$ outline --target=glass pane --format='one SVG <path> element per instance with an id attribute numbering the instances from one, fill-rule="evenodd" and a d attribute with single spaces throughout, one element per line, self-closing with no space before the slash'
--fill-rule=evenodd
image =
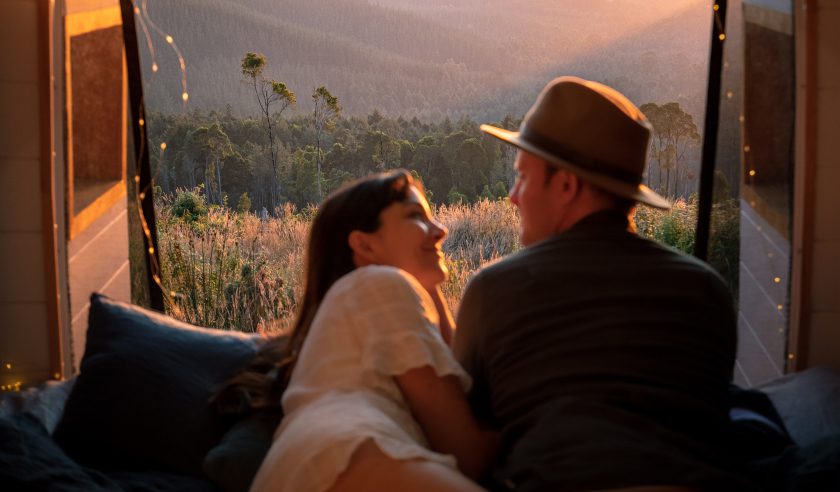
<path id="1" fill-rule="evenodd" d="M 545 83 L 559 75 L 575 75 L 612 85 L 642 107 L 657 128 L 645 183 L 677 202 L 672 213 L 659 213 L 640 207 L 636 221 L 641 233 L 691 253 L 693 249 L 712 4 L 707 0 L 646 1 L 638 0 L 526 0 L 515 7 L 499 0 L 286 1 L 281 6 L 270 0 L 138 0 L 138 19 L 152 165 L 156 183 L 159 235 L 165 285 L 177 294 L 168 303 L 171 313 L 198 324 L 251 331 L 283 329 L 295 313 L 308 224 L 321 197 L 347 180 L 378 170 L 403 167 L 420 175 L 437 213 L 451 231 L 445 246 L 452 274 L 445 290 L 454 308 L 464 284 L 477 267 L 518 249 L 518 213 L 505 198 L 512 183 L 512 149 L 482 135 L 480 122 L 515 129 Z"/>
<path id="2" fill-rule="evenodd" d="M 789 288 L 793 161 L 794 77 L 792 1 L 776 0 L 730 1 L 727 28 L 719 137 L 718 160 L 710 252 L 726 260 L 719 263 L 721 270 L 737 273 L 737 296 L 739 303 L 739 349 L 735 378 L 736 383 L 749 387 L 781 375 L 785 371 Z M 738 250 L 729 246 L 729 237 L 740 235 Z"/>

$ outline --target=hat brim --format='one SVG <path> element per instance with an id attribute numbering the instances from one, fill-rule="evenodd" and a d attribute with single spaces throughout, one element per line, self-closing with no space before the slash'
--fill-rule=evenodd
<path id="1" fill-rule="evenodd" d="M 581 167 L 556 155 L 552 154 L 521 138 L 519 132 L 500 128 L 484 124 L 479 128 L 487 134 L 539 157 L 552 164 L 565 168 L 598 187 L 622 197 L 632 199 L 652 207 L 667 210 L 671 208 L 671 203 L 644 184 L 633 185 L 619 180 Z"/>

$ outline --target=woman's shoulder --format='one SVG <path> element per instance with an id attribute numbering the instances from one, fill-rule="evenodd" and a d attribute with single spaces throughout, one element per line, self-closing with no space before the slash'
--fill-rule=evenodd
<path id="1" fill-rule="evenodd" d="M 334 284 L 343 288 L 363 289 L 374 288 L 386 288 L 422 290 L 417 280 L 409 273 L 399 268 L 385 265 L 367 265 L 369 266 L 360 267 L 347 274 Z"/>
<path id="2" fill-rule="evenodd" d="M 355 299 L 368 305 L 372 303 L 387 303 L 407 300 L 411 302 L 418 302 L 422 304 L 431 303 L 431 299 L 428 294 L 411 274 L 397 267 L 382 265 L 370 265 L 358 268 L 344 276 L 335 283 L 328 294 L 331 297 L 338 297 L 351 302 Z"/>

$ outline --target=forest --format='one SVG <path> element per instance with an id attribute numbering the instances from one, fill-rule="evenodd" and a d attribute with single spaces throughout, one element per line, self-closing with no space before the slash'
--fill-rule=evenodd
<path id="1" fill-rule="evenodd" d="M 456 120 L 446 117 L 436 122 L 400 116 L 394 119 L 374 110 L 366 116 L 345 116 L 341 100 L 322 85 L 306 97 L 314 108 L 308 113 L 293 112 L 299 96 L 284 83 L 265 76 L 267 60 L 263 54 L 247 52 L 240 61 L 241 76 L 250 80 L 254 107 L 259 109 L 260 117 L 237 117 L 232 110 L 168 114 L 154 111 L 148 119 L 150 145 L 160 150 L 151 159 L 155 181 L 161 193 L 172 193 L 178 189 L 201 190 L 209 204 L 272 214 L 287 201 L 300 208 L 319 203 L 326 195 L 346 181 L 374 172 L 395 168 L 409 169 L 423 179 L 430 202 L 442 204 L 472 203 L 481 199 L 505 198 L 513 181 L 512 166 L 514 149 L 482 134 L 478 122 L 464 115 Z M 667 197 L 687 197 L 696 191 L 699 132 L 692 116 L 676 102 L 650 103 L 640 106 L 654 127 L 646 183 Z M 509 129 L 517 129 L 521 120 L 509 114 L 492 124 Z"/>

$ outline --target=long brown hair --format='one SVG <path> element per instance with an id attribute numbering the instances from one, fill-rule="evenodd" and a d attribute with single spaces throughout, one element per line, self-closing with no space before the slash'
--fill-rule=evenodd
<path id="1" fill-rule="evenodd" d="M 214 398 L 217 406 L 222 413 L 244 413 L 263 409 L 280 410 L 280 401 L 318 308 L 330 287 L 340 278 L 355 269 L 353 254 L 348 242 L 351 231 L 375 232 L 380 226 L 380 213 L 392 203 L 405 201 L 411 186 L 423 188 L 407 171 L 401 169 L 369 176 L 345 185 L 333 193 L 321 204 L 311 226 L 306 256 L 304 293 L 293 328 L 289 334 L 273 338 L 266 342 L 245 370 L 227 382 Z"/>

